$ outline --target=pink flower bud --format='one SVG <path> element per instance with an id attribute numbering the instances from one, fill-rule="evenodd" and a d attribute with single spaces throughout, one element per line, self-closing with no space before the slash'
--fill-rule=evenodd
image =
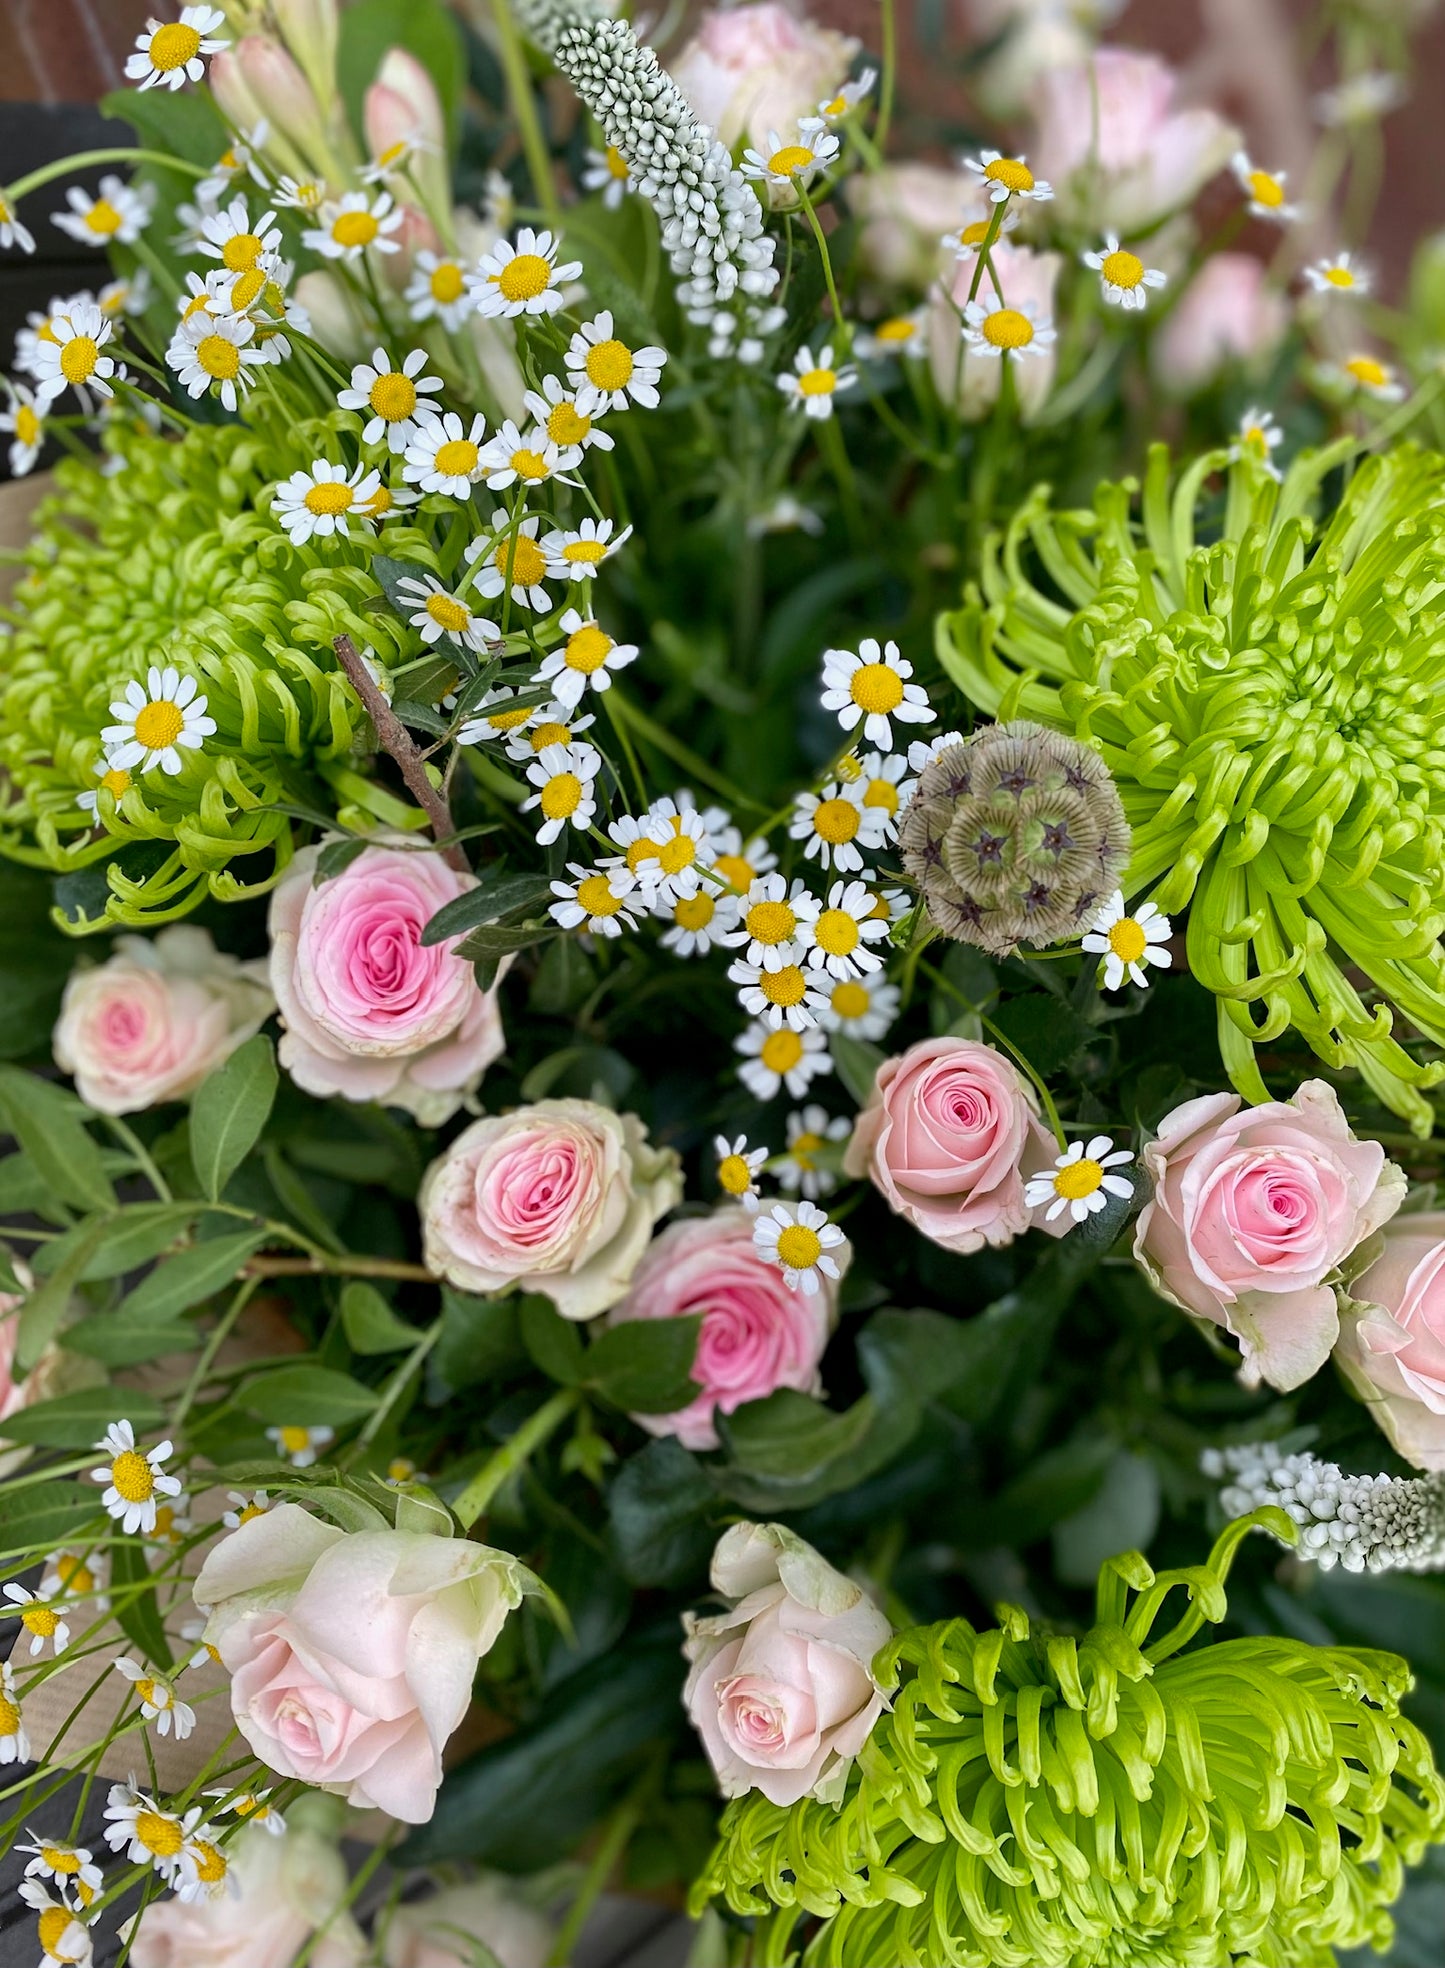
<path id="1" fill-rule="evenodd" d="M 336 0 L 272 0 L 271 11 L 287 48 L 303 70 L 318 98 L 329 99 L 335 87 L 335 69 L 339 24 Z"/>
<path id="2" fill-rule="evenodd" d="M 1230 360 L 1255 361 L 1276 349 L 1289 326 L 1289 307 L 1282 293 L 1267 287 L 1264 263 L 1246 253 L 1218 253 L 1204 263 L 1164 323 L 1153 347 L 1153 367 L 1162 386 L 1175 395 L 1188 396 L 1207 386 Z"/>
<path id="3" fill-rule="evenodd" d="M 260 104 L 248 86 L 236 50 L 227 48 L 212 57 L 208 77 L 213 95 L 222 112 L 233 125 L 242 130 L 253 130 L 262 119 Z"/>
<path id="4" fill-rule="evenodd" d="M 366 136 L 374 157 L 379 155 L 386 146 L 404 137 L 418 137 L 440 148 L 446 144 L 445 115 L 434 83 L 427 69 L 403 48 L 390 48 L 382 59 L 374 84 L 367 92 L 365 115 Z M 386 106 L 378 103 L 376 115 L 388 117 L 395 114 L 399 120 L 373 123 L 373 98 L 387 98 Z M 393 102 L 401 106 L 395 113 L 390 107 Z"/>
<path id="5" fill-rule="evenodd" d="M 244 36 L 237 45 L 236 56 L 244 83 L 254 100 L 257 112 L 304 150 L 313 153 L 326 147 L 326 118 L 308 81 L 291 56 L 276 42 L 261 34 Z"/>

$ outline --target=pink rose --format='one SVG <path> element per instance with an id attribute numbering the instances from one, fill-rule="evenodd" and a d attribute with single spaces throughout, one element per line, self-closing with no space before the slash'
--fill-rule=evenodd
<path id="1" fill-rule="evenodd" d="M 1264 263 L 1245 253 L 1218 253 L 1205 261 L 1165 320 L 1153 346 L 1152 363 L 1161 385 L 1175 395 L 1189 395 L 1206 386 L 1230 360 L 1252 361 L 1268 356 L 1281 342 L 1290 322 L 1290 306 L 1282 293 L 1267 287 Z"/>
<path id="2" fill-rule="evenodd" d="M 1057 1151 L 1051 1135 L 1039 1124 L 1033 1091 L 1014 1065 L 989 1045 L 947 1036 L 922 1041 L 882 1064 L 843 1158 L 848 1175 L 868 1175 L 892 1208 L 937 1245 L 962 1254 L 1008 1243 L 1031 1225 L 1031 1212 L 1024 1200 L 1025 1177 L 1051 1165 Z"/>
<path id="3" fill-rule="evenodd" d="M 333 1842 L 293 1823 L 281 1838 L 250 1825 L 225 1845 L 231 1891 L 189 1903 L 174 1895 L 152 1902 L 137 1920 L 129 1959 L 135 1968 L 290 1968 L 301 1947 L 323 1928 L 308 1958 L 313 1968 L 355 1968 L 368 1954 L 366 1939 L 344 1909 L 348 1885 L 346 1866 Z"/>
<path id="4" fill-rule="evenodd" d="M 862 1747 L 884 1706 L 871 1663 L 892 1635 L 890 1623 L 864 1592 L 783 1525 L 742 1523 L 729 1527 L 714 1550 L 711 1583 L 733 1605 L 720 1616 L 684 1615 L 686 1656 L 691 1664 L 683 1699 L 725 1796 L 735 1797 L 755 1788 L 776 1805 L 788 1806 L 809 1795 L 827 1802 L 840 1802 L 850 1763 Z"/>
<path id="5" fill-rule="evenodd" d="M 209 1614 L 205 1635 L 230 1675 L 235 1724 L 255 1754 L 279 1775 L 338 1791 L 354 1806 L 380 1809 L 407 1823 L 426 1823 L 434 1808 L 444 1745 L 467 1711 L 478 1661 L 489 1651 L 508 1613 L 536 1583 L 511 1555 L 464 1539 L 390 1530 L 348 1534 L 285 1502 L 242 1524 L 210 1551 L 193 1586 L 194 1598 Z"/>
<path id="6" fill-rule="evenodd" d="M 1053 185 L 1061 217 L 1097 231 L 1111 229 L 1127 237 L 1186 205 L 1229 160 L 1239 145 L 1239 134 L 1209 108 L 1175 109 L 1179 77 L 1160 57 L 1122 48 L 1103 48 L 1084 65 L 1047 68 L 1036 81 L 1031 104 L 1038 134 L 1028 160 L 1033 171 Z"/>
<path id="7" fill-rule="evenodd" d="M 918 162 L 900 162 L 850 179 L 848 191 L 850 209 L 860 222 L 858 253 L 861 264 L 869 274 L 889 288 L 926 289 L 945 264 L 951 265 L 954 255 L 941 244 L 944 235 L 988 215 L 989 207 L 978 189 L 979 179 L 964 171 Z"/>
<path id="8" fill-rule="evenodd" d="M 1445 1471 L 1445 1212 L 1424 1212 L 1394 1218 L 1383 1230 L 1384 1249 L 1353 1283 L 1341 1308 L 1341 1332 L 1334 1358 L 1352 1389 L 1364 1401 L 1397 1451 L 1422 1470 Z"/>
<path id="9" fill-rule="evenodd" d="M 788 1288 L 778 1267 L 762 1259 L 753 1242 L 752 1218 L 741 1208 L 727 1207 L 710 1216 L 677 1221 L 653 1240 L 634 1273 L 628 1294 L 611 1314 L 611 1322 L 703 1315 L 697 1353 L 691 1372 L 701 1391 L 687 1407 L 671 1414 L 639 1414 L 633 1418 L 654 1436 L 676 1436 L 688 1449 L 705 1450 L 719 1446 L 714 1417 L 785 1387 L 820 1396 L 819 1363 L 836 1317 L 837 1283 L 828 1279 L 813 1297 Z"/>
<path id="10" fill-rule="evenodd" d="M 1289 1391 L 1310 1378 L 1327 1359 L 1340 1330 L 1334 1292 L 1326 1281 L 1353 1249 L 1396 1213 L 1406 1181 L 1377 1142 L 1354 1139 L 1335 1093 L 1324 1081 L 1306 1081 L 1291 1100 L 1246 1108 L 1237 1095 L 1221 1093 L 1188 1101 L 1166 1116 L 1141 1161 L 1155 1188 L 1136 1225 L 1134 1254 L 1158 1292 L 1184 1310 L 1222 1326 L 1241 1343 L 1243 1381 Z"/>
<path id="11" fill-rule="evenodd" d="M 467 1940 L 472 1937 L 483 1942 L 501 1968 L 545 1968 L 555 1937 L 553 1926 L 545 1916 L 524 1903 L 500 1876 L 489 1875 L 400 1906 L 387 1923 L 382 1958 L 386 1968 L 469 1968 L 476 1957 Z"/>
<path id="12" fill-rule="evenodd" d="M 935 386 L 943 399 L 956 405 L 964 421 L 979 421 L 990 412 L 1000 392 L 1003 361 L 1010 361 L 1021 417 L 1026 422 L 1040 410 L 1051 391 L 1056 371 L 1056 353 L 1052 346 L 1022 359 L 984 355 L 970 350 L 961 335 L 960 314 L 967 301 L 976 261 L 972 257 L 955 261 L 951 272 L 931 294 L 926 319 L 930 363 Z M 1039 325 L 1053 318 L 1055 284 L 1063 261 L 1056 252 L 1035 252 L 1000 239 L 989 254 L 1009 306 L 1031 312 Z M 944 287 L 951 289 L 952 301 L 945 297 Z"/>
<path id="13" fill-rule="evenodd" d="M 192 925 L 174 925 L 151 938 L 117 937 L 114 955 L 101 966 L 74 971 L 68 980 L 53 1038 L 54 1057 L 61 1070 L 72 1075 L 81 1099 L 95 1111 L 119 1115 L 186 1097 L 267 1019 L 273 1008 L 264 962 L 244 963 L 217 951 L 208 932 Z"/>
<path id="14" fill-rule="evenodd" d="M 520 1286 L 549 1295 L 563 1317 L 588 1320 L 617 1303 L 626 1291 L 658 1219 L 678 1202 L 682 1188 L 677 1155 L 650 1147 L 639 1119 L 579 1099 L 543 1100 L 503 1116 L 486 1116 L 465 1130 L 425 1174 L 419 1198 L 427 1268 L 467 1291 L 492 1294 Z"/>
<path id="15" fill-rule="evenodd" d="M 272 896 L 270 974 L 284 1028 L 279 1057 L 297 1084 L 310 1093 L 403 1107 L 425 1126 L 438 1126 L 461 1106 L 504 1047 L 496 987 L 482 993 L 469 962 L 454 955 L 455 939 L 423 946 L 422 931 L 438 909 L 477 886 L 475 878 L 450 869 L 436 853 L 370 845 L 341 872 L 321 882 L 314 879 L 319 848 L 306 849 L 296 857 Z"/>
<path id="16" fill-rule="evenodd" d="M 859 44 L 855 39 L 800 18 L 775 0 L 757 0 L 752 4 L 709 10 L 702 17 L 695 35 L 668 68 L 702 123 L 709 125 L 729 148 L 744 140 L 755 146 L 766 145 L 772 131 L 791 141 L 800 118 L 814 114 L 820 101 L 832 98 L 846 77 Z"/>

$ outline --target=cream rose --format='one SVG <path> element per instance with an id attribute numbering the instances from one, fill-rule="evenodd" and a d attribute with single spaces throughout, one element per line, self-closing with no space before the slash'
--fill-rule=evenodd
<path id="1" fill-rule="evenodd" d="M 774 0 L 757 0 L 752 3 L 705 12 L 695 35 L 669 64 L 669 71 L 702 122 L 710 125 L 729 148 L 744 140 L 755 146 L 765 146 L 774 131 L 791 141 L 800 118 L 815 114 L 819 102 L 831 98 L 845 79 L 860 43 L 799 16 Z"/>
<path id="2" fill-rule="evenodd" d="M 482 1941 L 502 1968 L 545 1968 L 555 1936 L 553 1926 L 541 1913 L 523 1903 L 500 1876 L 488 1875 L 401 1906 L 387 1925 L 382 1957 L 386 1968 L 469 1968 L 476 1956 L 467 1943 L 472 1938 Z"/>
<path id="3" fill-rule="evenodd" d="M 658 1219 L 679 1201 L 683 1187 L 676 1153 L 651 1147 L 638 1117 L 578 1099 L 543 1100 L 504 1116 L 487 1116 L 466 1129 L 426 1173 L 419 1196 L 427 1268 L 465 1290 L 487 1294 L 521 1286 L 550 1296 L 563 1317 L 584 1321 L 610 1308 L 624 1295 Z"/>
<path id="4" fill-rule="evenodd" d="M 719 1616 L 684 1615 L 686 1656 L 691 1664 L 683 1699 L 726 1797 L 757 1789 L 776 1805 L 787 1806 L 809 1796 L 838 1801 L 851 1764 L 885 1705 L 871 1668 L 874 1657 L 891 1636 L 891 1624 L 858 1585 L 835 1570 L 816 1550 L 782 1525 L 739 1523 L 727 1530 L 716 1547 L 711 1570 L 712 1585 L 733 1604 Z"/>
<path id="5" fill-rule="evenodd" d="M 301 1946 L 317 1935 L 309 1960 L 313 1968 L 354 1968 L 367 1956 L 367 1940 L 344 1909 L 348 1881 L 347 1868 L 335 1844 L 313 1831 L 293 1825 L 279 1838 L 255 1826 L 245 1828 L 225 1846 L 232 1892 L 188 1903 L 173 1894 L 150 1904 L 136 1923 L 129 1959 L 134 1968 L 290 1968 Z"/>

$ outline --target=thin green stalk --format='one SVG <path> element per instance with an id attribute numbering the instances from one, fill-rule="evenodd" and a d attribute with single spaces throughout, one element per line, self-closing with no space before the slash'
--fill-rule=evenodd
<path id="1" fill-rule="evenodd" d="M 881 0 L 882 73 L 880 87 L 879 112 L 874 134 L 874 142 L 880 155 L 885 154 L 892 117 L 897 84 L 897 32 L 894 0 Z"/>
<path id="2" fill-rule="evenodd" d="M 612 702 L 617 690 L 613 687 L 599 694 L 608 713 L 609 719 L 622 747 L 627 764 L 632 776 L 641 808 L 645 809 L 649 805 L 646 785 L 638 757 L 626 727 L 626 711 Z"/>
<path id="3" fill-rule="evenodd" d="M 193 164 L 176 155 L 131 147 L 98 149 L 55 159 L 14 181 L 11 185 L 0 187 L 0 195 L 13 208 L 17 200 L 53 181 L 99 164 L 115 162 L 152 163 L 199 179 L 207 176 L 210 167 Z"/>
<path id="4" fill-rule="evenodd" d="M 966 304 L 972 304 L 976 300 L 986 266 L 1002 299 L 1001 291 L 990 261 L 991 249 L 998 239 L 1008 207 L 1009 201 L 1005 199 L 994 204 L 990 216 L 987 230 L 979 248 L 977 260 L 971 281 Z"/>
<path id="5" fill-rule="evenodd" d="M 461 1493 L 452 1506 L 455 1516 L 468 1529 L 485 1511 L 504 1485 L 550 1437 L 581 1400 L 580 1389 L 562 1388 L 547 1400 L 492 1456 Z"/>
<path id="6" fill-rule="evenodd" d="M 205 1382 L 221 1346 L 241 1315 L 250 1298 L 259 1287 L 261 1279 L 249 1277 L 239 1288 L 227 1309 L 213 1327 L 196 1365 L 183 1391 L 171 1418 L 172 1430 L 178 1433 L 189 1411 Z"/>
<path id="7" fill-rule="evenodd" d="M 834 476 L 838 489 L 845 522 L 855 550 L 862 553 L 867 544 L 857 483 L 836 416 L 831 415 L 822 421 L 818 439 L 820 448 Z"/>
<path id="8" fill-rule="evenodd" d="M 836 327 L 845 337 L 845 343 L 851 340 L 851 331 L 845 321 L 836 283 L 826 236 L 823 230 L 814 205 L 805 184 L 799 179 L 796 190 L 819 250 L 826 286 L 833 312 Z"/>
<path id="9" fill-rule="evenodd" d="M 394 1371 L 382 1393 L 381 1397 L 354 1444 L 350 1460 L 364 1450 L 375 1440 L 389 1415 L 401 1397 L 408 1383 L 441 1337 L 442 1323 L 439 1317 L 430 1328 L 421 1335 L 404 1360 Z"/>
<path id="10" fill-rule="evenodd" d="M 662 1769 L 658 1757 L 653 1757 L 608 1821 L 576 1895 L 557 1934 L 545 1968 L 567 1968 L 587 1920 L 599 1896 L 605 1890 L 634 1833 L 641 1816 L 656 1787 Z"/>
<path id="11" fill-rule="evenodd" d="M 120 1116 L 107 1115 L 102 1117 L 113 1134 L 131 1154 L 159 1200 L 169 1202 L 173 1200 L 173 1192 L 143 1144 Z"/>
<path id="12" fill-rule="evenodd" d="M 538 117 L 526 58 L 511 12 L 509 0 L 495 0 L 491 10 L 497 33 L 497 48 L 530 175 L 549 227 L 555 235 L 561 230 L 562 218 L 550 157 Z"/>

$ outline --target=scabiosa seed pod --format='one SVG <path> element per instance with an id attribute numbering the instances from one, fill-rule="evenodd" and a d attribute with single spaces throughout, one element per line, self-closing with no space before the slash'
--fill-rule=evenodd
<path id="1" fill-rule="evenodd" d="M 984 728 L 962 743 L 944 749 L 926 766 L 899 825 L 900 847 L 905 868 L 921 888 L 930 919 L 946 935 L 1003 956 L 1022 943 L 1041 948 L 1079 933 L 1102 900 L 1118 885 L 1129 856 L 1130 834 L 1121 803 L 1105 764 L 1086 744 L 1021 719 Z"/>
<path id="2" fill-rule="evenodd" d="M 1220 1050 L 1234 1086 L 1253 1103 L 1269 1099 L 1254 1053 L 1293 1026 L 1331 1067 L 1356 1067 L 1379 1098 L 1427 1135 L 1434 1115 L 1423 1094 L 1445 1071 L 1400 1042 L 1399 1019 L 1438 1046 L 1445 1044 L 1445 761 L 1434 709 L 1445 681 L 1445 458 L 1406 444 L 1362 459 L 1330 516 L 1315 520 L 1327 479 L 1358 448 L 1348 439 L 1297 459 L 1278 482 L 1245 447 L 1203 454 L 1175 477 L 1165 448 L 1153 449 L 1135 517 L 1133 482 L 1100 486 L 1093 510 L 1053 512 L 1040 488 L 985 551 L 979 585 L 936 628 L 941 665 L 973 702 L 995 716 L 1002 705 L 1085 739 L 1100 752 L 1119 788 L 1134 840 L 1125 893 L 1145 892 L 1169 916 L 1186 909 L 1189 970 L 1218 997 Z M 1199 513 L 1206 480 L 1228 468 L 1227 498 Z"/>
<path id="3" fill-rule="evenodd" d="M 1020 1608 L 999 1608 L 1000 1628 L 980 1633 L 961 1618 L 901 1633 L 874 1658 L 874 1673 L 892 1702 L 860 1752 L 839 1808 L 809 1800 L 781 1809 L 754 1791 L 726 1807 L 719 1842 L 693 1894 L 695 1909 L 720 1896 L 737 1913 L 761 1916 L 754 1943 L 758 1968 L 799 1960 L 799 1918 L 813 1916 L 800 1958 L 807 1968 L 916 1968 L 941 1961 L 967 1968 L 1212 1968 L 1231 1960 L 1330 1968 L 1336 1947 L 1387 1947 L 1404 1869 L 1445 1836 L 1445 1790 L 1424 1735 L 1399 1710 L 1412 1677 L 1395 1655 L 1256 1636 L 1180 1650 L 1227 1611 L 1224 1583 L 1235 1548 L 1253 1526 L 1293 1542 L 1295 1525 L 1273 1508 L 1230 1524 L 1205 1565 L 1157 1574 L 1137 1551 L 1109 1561 L 1099 1576 L 1095 1623 L 1081 1640 L 1034 1627 Z M 1154 1640 L 1151 1631 L 1175 1587 L 1188 1595 L 1181 1618 Z"/>

